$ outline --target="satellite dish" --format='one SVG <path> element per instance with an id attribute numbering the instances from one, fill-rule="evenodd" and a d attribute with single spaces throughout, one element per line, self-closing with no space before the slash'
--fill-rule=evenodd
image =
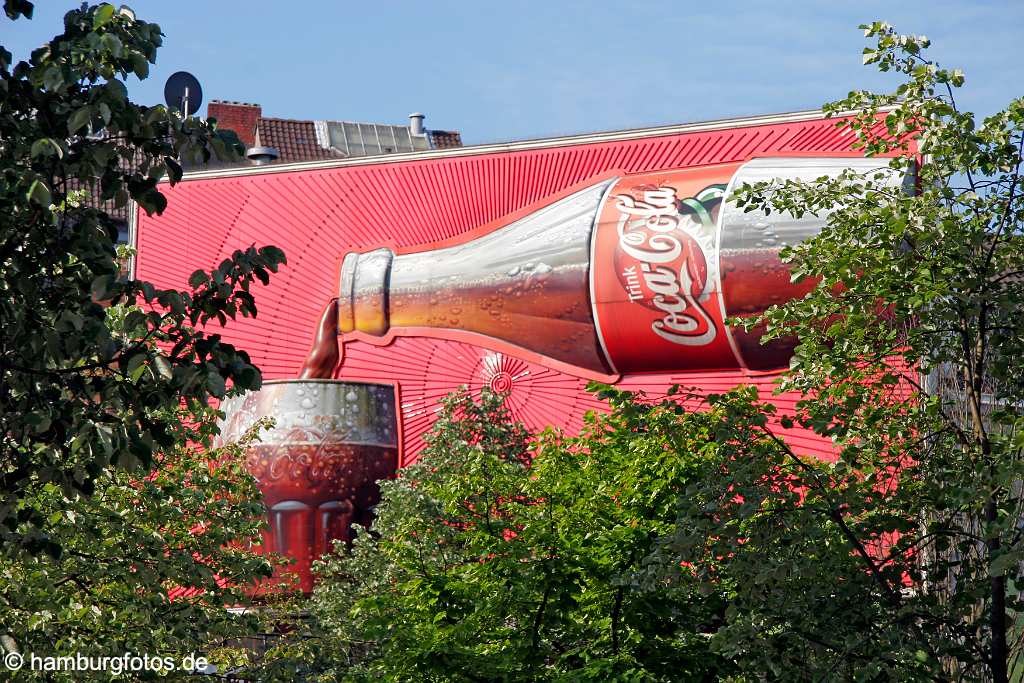
<path id="1" fill-rule="evenodd" d="M 202 103 L 202 89 L 197 79 L 190 73 L 183 71 L 177 71 L 169 77 L 164 87 L 165 102 L 170 109 L 175 109 L 187 116 L 198 111 Z"/>

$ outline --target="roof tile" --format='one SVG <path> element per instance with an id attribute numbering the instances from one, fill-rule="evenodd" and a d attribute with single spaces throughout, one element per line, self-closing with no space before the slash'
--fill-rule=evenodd
<path id="1" fill-rule="evenodd" d="M 325 149 L 319 145 L 313 120 L 307 121 L 272 118 L 261 118 L 258 125 L 257 136 L 260 145 L 273 147 L 279 152 L 279 162 L 307 161 L 338 158 L 342 158 L 342 154 L 332 149 Z"/>
<path id="2" fill-rule="evenodd" d="M 454 148 L 463 146 L 460 133 L 456 131 L 428 130 L 433 148 L 438 149 Z"/>

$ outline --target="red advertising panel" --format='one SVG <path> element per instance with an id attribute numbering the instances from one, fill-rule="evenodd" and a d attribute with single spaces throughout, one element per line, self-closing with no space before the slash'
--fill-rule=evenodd
<path id="1" fill-rule="evenodd" d="M 505 387 L 512 412 L 532 427 L 577 428 L 584 411 L 599 406 L 584 390 L 588 378 L 601 378 L 657 395 L 676 382 L 719 390 L 780 367 L 779 358 L 757 344 L 757 336 L 721 327 L 723 316 L 751 315 L 789 292 L 788 271 L 773 257 L 791 227 L 747 220 L 714 203 L 716 187 L 733 182 L 740 169 L 772 159 L 857 159 L 848 134 L 814 112 L 691 125 L 320 163 L 257 167 L 191 174 L 168 192 L 169 206 L 161 217 L 138 216 L 136 276 L 163 286 L 184 288 L 193 269 L 214 267 L 233 250 L 253 244 L 274 244 L 286 251 L 288 263 L 269 285 L 256 291 L 259 317 L 235 321 L 221 332 L 226 340 L 248 350 L 268 380 L 295 378 L 311 346 L 325 303 L 346 287 L 341 265 L 346 256 L 386 248 L 394 254 L 388 332 L 373 328 L 345 333 L 345 358 L 337 378 L 393 386 L 402 396 L 397 411 L 400 463 L 416 458 L 440 397 L 461 385 Z M 535 235 L 552 250 L 496 272 L 510 281 L 480 283 L 521 290 L 492 292 L 486 297 L 452 286 L 465 281 L 465 268 L 429 285 L 446 294 L 423 299 L 412 260 L 434 251 L 471 244 L 570 196 L 603 183 L 614 183 L 584 211 L 574 237 L 596 235 L 584 248 L 569 248 L 559 222 Z M 671 263 L 650 262 L 618 247 L 619 201 L 610 195 L 632 196 L 635 212 L 649 191 L 657 203 L 659 187 L 672 188 L 680 214 L 680 255 Z M 804 452 L 827 455 L 830 444 L 797 429 L 792 435 Z M 659 239 L 634 215 L 622 229 L 627 241 Z M 352 313 L 342 301 L 339 325 L 375 304 L 370 296 Z M 465 253 L 472 266 L 484 269 L 503 264 Z M 715 222 L 715 244 L 708 242 L 708 217 Z M 499 243 L 494 254 L 518 245 Z M 792 396 L 776 399 L 784 409 Z M 681 301 L 672 297 L 677 282 Z"/>
<path id="2" fill-rule="evenodd" d="M 373 481 L 418 457 L 442 397 L 461 386 L 501 391 L 513 416 L 533 428 L 579 429 L 585 412 L 603 407 L 584 387 L 594 378 L 659 397 L 674 383 L 713 393 L 751 382 L 769 399 L 774 373 L 788 364 L 792 343 L 760 344 L 760 333 L 727 324 L 733 317 L 750 317 L 807 290 L 791 282 L 778 251 L 822 230 L 823 219 L 746 213 L 729 200 L 744 182 L 817 178 L 847 169 L 877 170 L 885 161 L 861 159 L 834 121 L 809 113 L 361 159 L 236 169 L 191 174 L 168 193 L 169 207 L 161 217 L 138 216 L 136 276 L 164 287 L 184 287 L 195 268 L 212 268 L 236 248 L 273 243 L 285 251 L 289 264 L 256 294 L 259 317 L 235 321 L 220 332 L 225 340 L 247 350 L 272 383 L 251 398 L 228 405 L 230 434 L 265 413 L 288 417 L 268 442 L 252 451 L 249 464 L 265 491 L 271 527 L 265 545 L 296 557 L 302 588 L 310 588 L 309 563 L 336 538 L 345 538 L 351 521 L 367 520 L 376 495 Z M 805 429 L 776 427 L 798 452 L 829 458 L 832 444 Z M 318 346 L 344 344 L 341 366 L 332 371 L 335 356 L 324 354 L 312 379 L 296 380 L 319 331 Z M 798 396 L 771 396 L 785 417 Z M 894 186 L 908 180 L 893 174 Z"/>

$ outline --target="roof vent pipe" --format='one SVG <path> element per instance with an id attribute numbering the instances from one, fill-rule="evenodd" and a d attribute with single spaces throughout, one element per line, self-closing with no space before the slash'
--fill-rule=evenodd
<path id="1" fill-rule="evenodd" d="M 418 112 L 416 112 L 409 115 L 410 123 L 410 131 L 412 135 L 421 136 L 425 135 L 426 133 L 424 126 L 425 115 Z"/>
<path id="2" fill-rule="evenodd" d="M 249 148 L 246 152 L 246 157 L 255 165 L 262 165 L 276 161 L 279 157 L 279 153 L 274 147 L 264 146 L 255 146 Z"/>

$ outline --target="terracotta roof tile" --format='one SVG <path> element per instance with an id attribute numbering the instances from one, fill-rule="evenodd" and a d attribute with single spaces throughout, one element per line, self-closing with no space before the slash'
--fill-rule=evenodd
<path id="1" fill-rule="evenodd" d="M 339 158 L 344 156 L 332 149 L 326 149 L 320 146 L 313 121 L 294 120 L 271 118 L 261 118 L 258 125 L 257 136 L 260 145 L 274 147 L 279 153 L 279 162 L 305 161 Z"/>
<path id="2" fill-rule="evenodd" d="M 436 149 L 441 149 L 459 147 L 463 146 L 460 133 L 455 131 L 429 130 L 432 146 Z"/>

